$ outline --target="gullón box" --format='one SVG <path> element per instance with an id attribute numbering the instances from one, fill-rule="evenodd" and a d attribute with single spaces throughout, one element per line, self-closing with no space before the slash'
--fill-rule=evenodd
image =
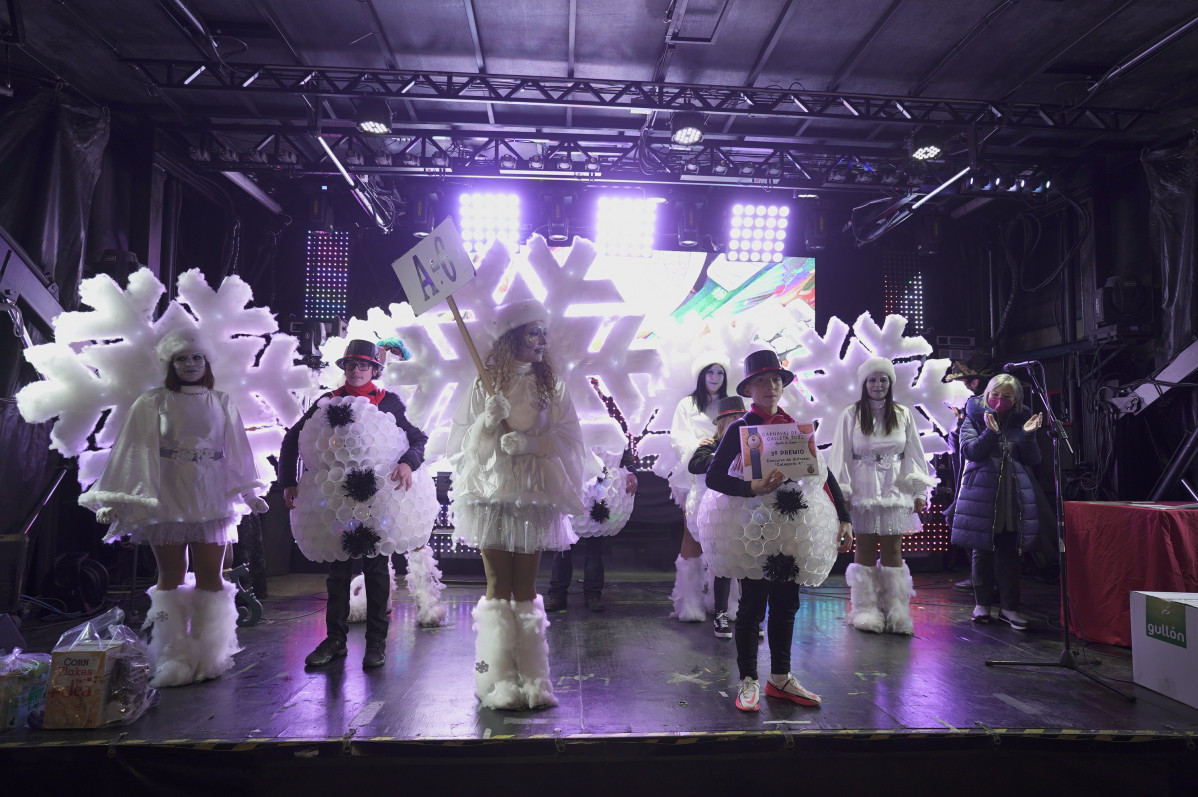
<path id="1" fill-rule="evenodd" d="M 1139 685 L 1198 708 L 1198 622 L 1198 593 L 1173 593 L 1132 591 L 1131 596 L 1131 614 L 1133 665 L 1133 680 Z"/>

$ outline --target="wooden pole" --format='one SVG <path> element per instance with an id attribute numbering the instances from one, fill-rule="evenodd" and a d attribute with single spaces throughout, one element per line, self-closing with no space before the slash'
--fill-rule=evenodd
<path id="1" fill-rule="evenodd" d="M 475 364 L 482 384 L 488 396 L 495 395 L 496 391 L 487 374 L 484 365 L 470 336 L 453 296 L 449 295 L 446 300 L 456 322 L 460 332 Z M 501 423 L 502 432 L 506 434 L 512 430 L 504 419 Z"/>

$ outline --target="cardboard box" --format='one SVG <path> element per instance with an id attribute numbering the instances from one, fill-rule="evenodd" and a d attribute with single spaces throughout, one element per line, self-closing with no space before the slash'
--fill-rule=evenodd
<path id="1" fill-rule="evenodd" d="M 1137 684 L 1187 704 L 1198 709 L 1198 598 L 1198 593 L 1155 592 L 1133 591 L 1131 595 L 1131 620 L 1133 663 L 1133 680 Z"/>
<path id="2" fill-rule="evenodd" d="M 107 715 L 110 698 L 110 682 L 121 647 L 121 642 L 105 641 L 81 644 L 72 649 L 53 652 L 47 691 L 44 727 L 50 729 L 81 728 L 96 728 L 113 720 Z"/>

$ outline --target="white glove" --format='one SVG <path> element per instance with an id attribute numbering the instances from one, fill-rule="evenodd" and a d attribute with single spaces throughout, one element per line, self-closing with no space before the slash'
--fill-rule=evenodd
<path id="1" fill-rule="evenodd" d="M 509 455 L 530 454 L 537 456 L 546 456 L 549 452 L 551 444 L 545 437 L 531 436 L 519 431 L 514 431 L 503 435 L 500 439 L 500 444 L 503 450 Z"/>
<path id="2" fill-rule="evenodd" d="M 243 500 L 253 513 L 257 514 L 261 514 L 265 513 L 269 510 L 269 506 L 264 499 L 250 493 L 241 495 Z"/>
<path id="3" fill-rule="evenodd" d="M 113 523 L 120 519 L 117 509 L 113 507 L 103 507 L 96 511 L 96 519 L 98 523 L 108 525 Z"/>
<path id="4" fill-rule="evenodd" d="M 499 426 L 502 421 L 509 417 L 511 406 L 509 401 L 504 397 L 502 393 L 497 393 L 487 398 L 483 414 L 485 428 L 488 430 L 493 430 Z"/>

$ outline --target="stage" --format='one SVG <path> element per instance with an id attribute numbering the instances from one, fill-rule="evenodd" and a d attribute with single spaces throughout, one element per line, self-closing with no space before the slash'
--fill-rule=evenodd
<path id="1" fill-rule="evenodd" d="M 402 587 L 396 592 L 386 666 L 362 671 L 362 625 L 351 629 L 349 658 L 306 672 L 302 660 L 323 636 L 323 578 L 310 573 L 271 578 L 262 621 L 239 632 L 243 647 L 233 671 L 216 681 L 162 691 L 160 704 L 132 725 L 77 731 L 12 730 L 0 735 L 0 762 L 8 783 L 97 794 L 337 794 L 349 790 L 430 788 L 441 794 L 581 793 L 672 794 L 753 788 L 768 794 L 829 785 L 851 795 L 880 785 L 897 794 L 1081 793 L 1191 794 L 1198 777 L 1198 710 L 1131 684 L 1130 649 L 1090 644 L 1080 656 L 1082 664 L 1137 698 L 1131 702 L 1076 672 L 1058 668 L 987 667 L 985 659 L 1056 660 L 1061 651 L 1055 586 L 1024 580 L 1025 612 L 1034 619 L 1030 632 L 970 622 L 972 596 L 951 587 L 964 573 L 916 573 L 915 637 L 864 634 L 846 626 L 847 592 L 842 575 L 804 593 L 796 625 L 792 668 L 804 685 L 824 696 L 821 708 L 805 708 L 764 698 L 759 714 L 743 714 L 733 707 L 736 678 L 733 641 L 713 637 L 710 623 L 684 624 L 668 618 L 672 573 L 609 569 L 602 613 L 587 612 L 576 584 L 567 613 L 551 615 L 550 654 L 560 706 L 539 711 L 501 712 L 480 709 L 473 694 L 471 610 L 482 590 L 482 581 L 452 581 L 443 594 L 450 605 L 449 624 L 437 629 L 416 628 L 413 605 Z M 47 650 L 70 623 L 40 627 L 28 621 L 24 630 L 30 650 Z M 768 671 L 768 656 L 761 651 L 762 676 Z"/>

